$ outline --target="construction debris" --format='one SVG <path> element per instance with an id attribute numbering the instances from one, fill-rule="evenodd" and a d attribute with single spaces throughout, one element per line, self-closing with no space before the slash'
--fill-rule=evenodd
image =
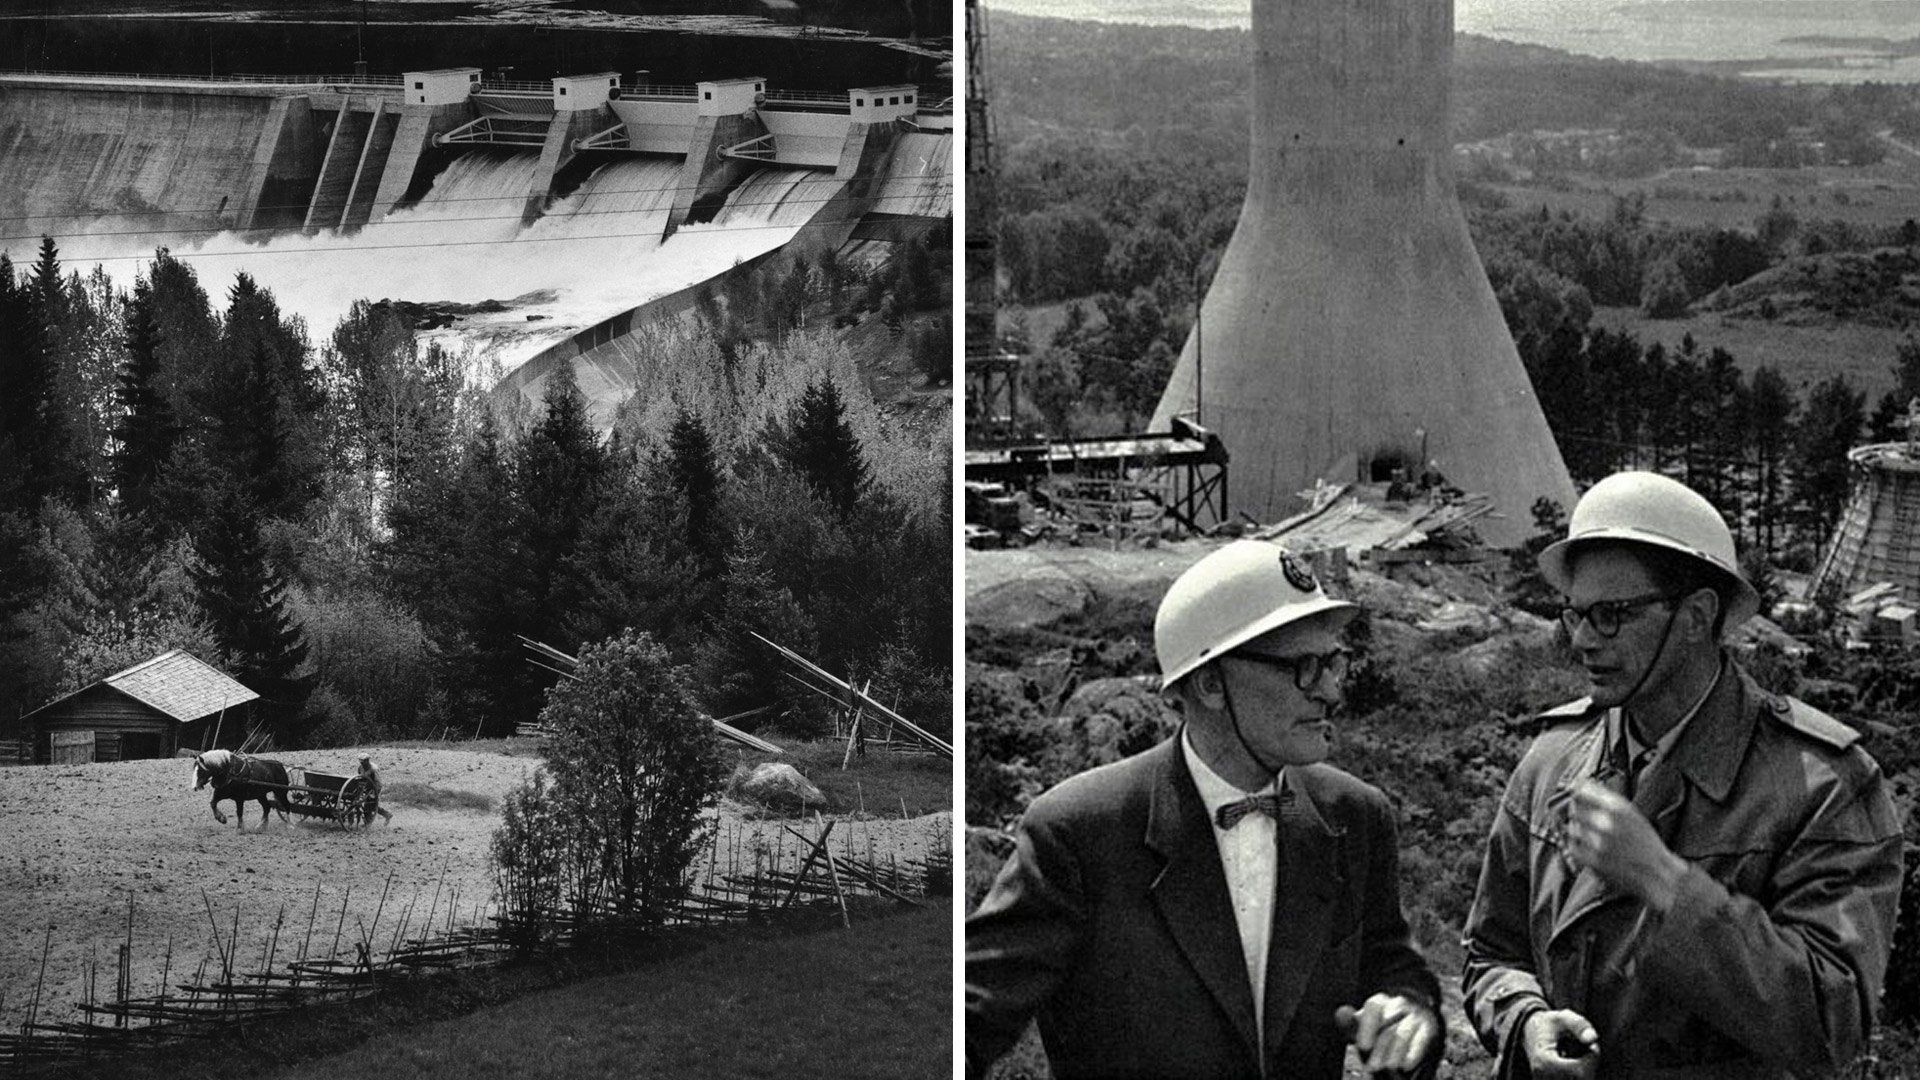
<path id="1" fill-rule="evenodd" d="M 1409 500 L 1398 499 L 1374 485 L 1320 485 L 1302 495 L 1311 503 L 1306 511 L 1257 531 L 1254 535 L 1302 553 L 1340 551 L 1378 571 L 1403 562 L 1475 562 L 1491 554 L 1472 524 L 1496 513 L 1491 497 L 1476 493 L 1441 495 L 1432 492 Z"/>

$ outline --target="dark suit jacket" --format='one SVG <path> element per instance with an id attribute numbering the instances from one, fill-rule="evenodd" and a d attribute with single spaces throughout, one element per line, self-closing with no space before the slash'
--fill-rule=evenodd
<path id="1" fill-rule="evenodd" d="M 1263 1071 L 1246 968 L 1216 843 L 1176 736 L 1143 754 L 1070 778 L 1034 801 L 1017 829 L 1017 847 L 979 909 L 967 921 L 966 1032 L 969 1072 L 979 1072 L 1007 1049 L 1036 1015 L 1055 1077 L 1260 1077 Z M 1287 786 L 1298 794 L 1280 820 L 1278 879 L 1264 1007 L 1266 1077 L 1338 1080 L 1345 1044 L 1332 1019 L 1337 1005 L 1359 1003 L 1376 991 L 1400 992 L 1437 1008 L 1438 984 L 1410 940 L 1399 902 L 1395 823 L 1389 803 L 1379 791 L 1328 765 L 1289 768 Z M 1428 1067 L 1442 1050 L 1437 1038 Z"/>

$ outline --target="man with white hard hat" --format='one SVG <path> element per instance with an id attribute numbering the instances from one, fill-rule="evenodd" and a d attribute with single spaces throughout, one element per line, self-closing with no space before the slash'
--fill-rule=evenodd
<path id="1" fill-rule="evenodd" d="M 1723 634 L 1755 613 L 1759 597 L 1741 572 L 1728 526 L 1709 502 L 1678 482 L 1647 472 L 1623 472 L 1597 483 L 1576 506 L 1565 538 L 1541 552 L 1540 571 L 1567 598 L 1561 619 L 1590 684 L 1590 696 L 1548 712 L 1501 799 L 1466 928 L 1466 1011 L 1506 1077 L 1771 1077 L 1828 1070 L 1864 1052 L 1886 971 L 1900 886 L 1902 832 L 1880 770 L 1851 729 L 1801 702 L 1762 690 L 1721 646 Z"/>
<path id="2" fill-rule="evenodd" d="M 1018 826 L 1015 850 L 967 927 L 966 1041 L 970 1074 L 984 1071 L 1036 1016 L 1054 1077 L 1216 1077 L 1337 1079 L 1350 1037 L 1369 1072 L 1430 1072 L 1442 1050 L 1437 983 L 1411 941 L 1400 905 L 1393 809 L 1379 791 L 1324 763 L 1348 661 L 1338 635 L 1358 609 L 1326 595 L 1304 562 L 1268 543 L 1238 540 L 1206 556 L 1174 582 L 1159 607 L 1154 633 L 1164 695 L 1182 712 L 1182 730 L 1151 750 L 1070 778 L 1034 800 Z"/>

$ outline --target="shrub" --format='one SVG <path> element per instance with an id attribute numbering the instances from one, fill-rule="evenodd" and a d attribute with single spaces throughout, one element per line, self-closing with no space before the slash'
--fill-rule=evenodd
<path id="1" fill-rule="evenodd" d="M 315 749 L 357 745 L 370 740 L 370 733 L 351 705 L 330 683 L 322 682 L 308 697 L 294 726 L 297 735 L 293 741 L 301 747 Z"/>
<path id="2" fill-rule="evenodd" d="M 966 818 L 971 825 L 998 826 L 1017 817 L 1042 787 L 1039 763 L 1048 748 L 1046 725 L 1033 701 L 1028 697 L 1026 684 L 1017 676 L 970 663 L 966 683 Z"/>
<path id="3" fill-rule="evenodd" d="M 666 650 L 647 635 L 630 631 L 582 651 L 574 680 L 563 680 L 551 692 L 540 719 L 552 732 L 547 762 L 554 778 L 552 797 L 571 828 L 581 831 L 575 843 L 594 859 L 580 888 L 582 899 L 592 894 L 591 884 L 606 890 L 617 913 L 655 925 L 671 912 L 684 892 L 688 867 L 706 839 L 705 811 L 716 805 L 726 768 L 709 720 L 697 708 L 683 669 L 673 666 Z"/>
<path id="4" fill-rule="evenodd" d="M 495 873 L 496 895 L 509 937 L 523 950 L 539 943 L 559 907 L 563 891 L 564 857 L 569 832 L 543 770 L 538 768 L 528 780 L 511 791 L 504 800 L 501 825 L 493 832 L 490 850 Z"/>

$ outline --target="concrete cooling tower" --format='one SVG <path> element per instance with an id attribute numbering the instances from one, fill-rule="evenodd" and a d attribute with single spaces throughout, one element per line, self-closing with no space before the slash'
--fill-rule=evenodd
<path id="1" fill-rule="evenodd" d="M 1550 496 L 1570 511 L 1575 493 L 1469 236 L 1455 193 L 1448 122 L 1453 20 L 1451 0 L 1253 0 L 1254 96 L 1249 186 L 1242 213 L 1151 426 L 1164 431 L 1181 415 L 1219 433 L 1231 454 L 1234 507 L 1266 522 L 1301 508 L 1291 497 L 1320 479 L 1384 479 L 1393 464 L 1417 478 L 1429 458 L 1451 484 L 1491 496 L 1502 518 L 1475 523 L 1487 541 L 1515 545 L 1532 532 L 1530 508 L 1537 496 Z"/>
<path id="2" fill-rule="evenodd" d="M 1913 444 L 1901 442 L 1866 445 L 1849 452 L 1852 481 L 1850 499 L 1811 581 L 1809 596 L 1829 592 L 1843 598 L 1882 582 L 1894 584 L 1909 600 L 1920 599 L 1920 453 Z"/>

